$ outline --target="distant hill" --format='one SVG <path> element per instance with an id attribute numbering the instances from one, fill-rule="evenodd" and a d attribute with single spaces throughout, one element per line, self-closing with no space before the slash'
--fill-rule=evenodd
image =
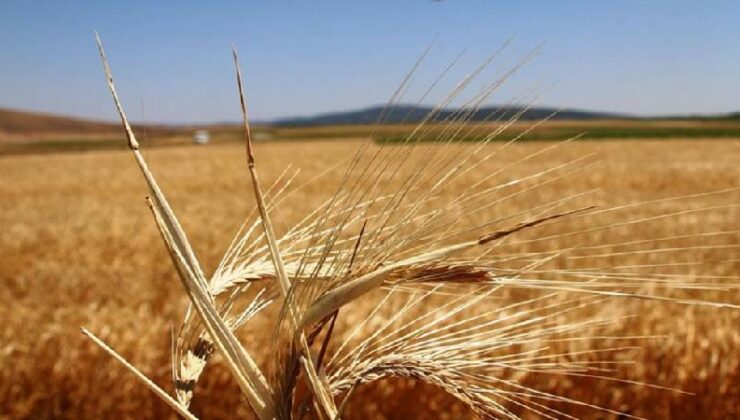
<path id="1" fill-rule="evenodd" d="M 0 141 L 4 138 L 21 138 L 62 137 L 84 135 L 106 136 L 123 134 L 118 121 L 108 122 L 44 113 L 4 108 L 0 108 Z M 278 126 L 368 125 L 376 123 L 382 115 L 383 122 L 391 124 L 402 122 L 412 124 L 420 122 L 434 108 L 426 106 L 400 105 L 387 112 L 384 106 L 376 106 L 350 111 L 325 113 L 313 116 L 284 118 L 262 123 L 267 125 Z M 535 107 L 524 112 L 520 118 L 525 121 L 540 120 L 554 114 L 552 120 L 594 120 L 601 119 L 634 120 L 648 119 L 673 120 L 740 120 L 740 112 L 712 115 L 680 115 L 644 118 L 615 113 L 544 107 Z M 149 135 L 167 136 L 201 128 L 217 131 L 238 129 L 241 124 L 236 122 L 224 122 L 216 124 L 196 125 L 149 125 L 133 124 L 135 132 L 147 130 Z M 503 113 L 506 118 L 524 110 L 520 107 L 486 107 L 473 112 L 470 121 L 494 120 Z M 437 114 L 434 120 L 439 121 L 447 119 L 458 110 L 446 109 Z"/>
<path id="2" fill-rule="evenodd" d="M 106 122 L 42 113 L 0 108 L 0 155 L 27 153 L 42 153 L 64 151 L 76 151 L 125 148 L 124 134 L 119 122 Z M 145 141 L 148 146 L 191 143 L 194 126 L 163 125 L 146 125 L 134 124 L 133 128 L 140 141 Z M 213 125 L 214 130 L 234 130 L 231 126 L 223 128 Z"/>
<path id="3" fill-rule="evenodd" d="M 688 119 L 709 120 L 721 120 L 736 121 L 740 120 L 740 110 L 739 112 L 735 112 L 724 114 L 704 116 L 693 116 L 683 117 Z"/>
<path id="4" fill-rule="evenodd" d="M 70 117 L 41 113 L 0 108 L 0 133 L 11 135 L 60 134 L 92 134 L 120 132 L 120 126 L 114 123 L 100 122 Z"/>
<path id="5" fill-rule="evenodd" d="M 418 123 L 434 109 L 427 106 L 399 105 L 388 112 L 384 106 L 376 106 L 353 111 L 326 113 L 315 116 L 279 119 L 271 122 L 271 124 L 281 126 L 349 125 L 366 124 L 375 124 L 380 118 L 387 123 Z M 568 109 L 558 110 L 554 108 L 540 107 L 531 108 L 525 111 L 523 107 L 485 107 L 474 111 L 470 116 L 470 121 L 482 121 L 494 119 L 503 114 L 505 119 L 522 111 L 521 120 L 540 120 L 556 113 L 553 119 L 564 120 L 620 119 L 633 118 L 622 114 Z M 441 110 L 433 120 L 438 121 L 445 120 L 459 110 L 451 109 Z"/>
<path id="6" fill-rule="evenodd" d="M 531 138 L 544 139 L 564 138 L 582 133 L 588 138 L 740 138 L 740 112 L 710 115 L 679 115 L 655 117 L 639 117 L 613 113 L 541 107 L 524 110 L 520 107 L 488 107 L 470 112 L 470 121 L 495 121 L 500 118 L 507 119 L 523 111 L 520 120 L 535 121 L 554 115 L 553 120 L 561 120 L 554 124 L 546 124 L 531 134 Z M 118 121 L 105 122 L 51 114 L 0 108 L 0 154 L 38 152 L 65 150 L 83 150 L 125 147 L 124 136 Z M 434 108 L 426 106 L 399 105 L 390 111 L 378 106 L 353 111 L 329 113 L 308 117 L 281 119 L 253 126 L 255 133 L 274 139 L 294 139 L 365 137 L 375 133 L 370 126 L 381 120 L 388 124 L 406 123 L 413 125 L 423 120 Z M 212 141 L 238 141 L 242 139 L 241 124 L 225 122 L 216 124 L 196 125 L 151 125 L 132 124 L 138 138 L 153 146 L 191 143 L 194 130 L 204 129 L 210 132 Z M 438 113 L 432 121 L 444 121 L 454 117 L 461 110 L 445 109 Z M 394 141 L 393 137 L 404 131 L 387 134 L 382 141 Z M 398 130 L 390 125 L 387 129 Z"/>
<path id="7" fill-rule="evenodd" d="M 72 136 L 115 136 L 122 135 L 120 123 L 116 122 L 104 122 L 80 118 L 28 111 L 0 108 L 0 140 L 10 138 L 20 139 L 29 138 L 63 137 Z M 147 130 L 149 134 L 155 134 L 162 135 L 175 133 L 181 131 L 184 127 L 175 126 L 153 125 L 144 126 L 136 125 L 135 130 Z"/>

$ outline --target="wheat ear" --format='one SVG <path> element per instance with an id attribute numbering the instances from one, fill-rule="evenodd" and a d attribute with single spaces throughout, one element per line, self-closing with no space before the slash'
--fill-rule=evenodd
<path id="1" fill-rule="evenodd" d="M 382 286 L 386 278 L 394 271 L 417 264 L 440 260 L 445 258 L 508 236 L 519 231 L 539 225 L 545 222 L 590 210 L 594 207 L 585 208 L 543 217 L 535 220 L 523 223 L 509 229 L 499 231 L 483 236 L 477 240 L 468 241 L 448 246 L 402 260 L 373 271 L 339 286 L 327 292 L 312 304 L 307 311 L 302 321 L 304 327 L 311 325 L 328 316 L 346 304 Z"/>

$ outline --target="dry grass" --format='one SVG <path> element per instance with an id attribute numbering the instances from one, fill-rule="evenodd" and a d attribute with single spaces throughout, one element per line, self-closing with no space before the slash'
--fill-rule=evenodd
<path id="1" fill-rule="evenodd" d="M 3 322 L 0 356 L 0 414 L 13 418 L 139 418 L 142 412 L 153 418 L 173 415 L 167 407 L 79 333 L 82 324 L 98 334 L 159 383 L 170 389 L 170 330 L 181 318 L 186 303 L 143 200 L 145 189 L 127 152 L 103 152 L 86 154 L 5 157 L 0 160 L 0 246 L 2 250 L 0 318 Z M 616 367 L 615 377 L 673 387 L 697 394 L 691 395 L 590 378 L 521 373 L 515 379 L 526 386 L 636 415 L 657 418 L 730 418 L 740 415 L 740 368 L 738 356 L 740 312 L 625 299 L 614 299 L 561 319 L 570 322 L 579 317 L 637 315 L 611 323 L 601 330 L 584 330 L 585 341 L 567 345 L 568 352 L 603 345 L 596 335 L 666 336 L 648 339 L 620 340 L 619 346 L 637 345 L 641 348 L 611 353 L 612 359 L 632 360 L 637 363 Z M 606 206 L 737 187 L 740 142 L 582 142 L 562 146 L 557 152 L 519 164 L 506 173 L 516 178 L 596 151 L 605 160 L 580 175 L 553 184 L 535 201 L 509 200 L 495 209 L 471 217 L 471 223 L 598 187 L 590 202 Z M 253 205 L 241 146 L 157 149 L 145 154 L 178 214 L 207 272 L 213 270 L 234 232 Z M 590 234 L 591 244 L 686 235 L 690 237 L 669 242 L 676 247 L 696 247 L 698 243 L 716 247 L 671 252 L 600 257 L 626 264 L 670 263 L 703 260 L 711 263 L 677 268 L 675 272 L 693 275 L 739 276 L 738 249 L 720 247 L 739 243 L 737 208 L 725 208 L 706 213 L 694 213 Z M 345 412 L 347 418 L 434 416 L 453 418 L 469 414 L 463 405 L 429 385 L 398 378 L 358 387 Z M 284 168 L 280 162 L 293 162 L 306 178 L 352 153 L 357 142 L 262 143 L 256 147 L 265 184 L 277 178 Z M 226 418 L 249 413 L 219 358 L 199 383 L 192 410 L 206 418 Z M 325 199 L 337 182 L 329 177 L 298 191 L 281 208 L 276 223 L 290 226 Z M 736 193 L 634 208 L 608 216 L 616 222 L 687 209 L 739 202 Z M 241 331 L 252 354 L 263 364 L 272 356 L 270 330 L 275 314 L 272 309 L 254 319 Z M 482 174 L 545 147 L 541 142 L 515 145 L 507 153 L 479 168 Z M 338 330 L 357 322 L 377 301 L 369 297 L 339 319 Z M 565 237 L 550 243 L 535 242 L 516 246 L 516 252 L 543 252 L 550 247 L 567 248 L 576 239 Z M 737 303 L 736 290 L 693 293 L 692 297 Z M 580 417 L 602 417 L 601 412 L 554 402 L 552 406 Z M 548 233 L 566 232 L 580 227 L 577 222 L 553 225 Z M 483 303 L 493 310 L 516 296 L 505 295 Z M 693 240 L 694 233 L 732 231 L 732 233 Z M 587 259 L 561 263 L 571 268 L 595 262 Z M 472 173 L 461 184 L 480 178 Z M 602 253 L 620 250 L 606 247 Z"/>

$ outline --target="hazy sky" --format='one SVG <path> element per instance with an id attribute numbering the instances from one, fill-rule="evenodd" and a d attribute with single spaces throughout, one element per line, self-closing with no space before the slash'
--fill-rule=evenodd
<path id="1" fill-rule="evenodd" d="M 728 112 L 740 110 L 740 1 L 532 1 L 510 2 L 489 0 L 305 1 L 31 1 L 0 1 L 0 106 L 44 111 L 104 119 L 115 119 L 94 44 L 93 32 L 96 28 L 103 38 L 124 103 L 133 120 L 176 122 L 204 122 L 238 120 L 239 112 L 229 49 L 233 41 L 239 48 L 253 117 L 259 119 L 312 114 L 384 103 L 426 46 L 438 35 L 438 39 L 420 73 L 416 93 L 462 51 L 467 51 L 450 76 L 461 77 L 511 37 L 515 38 L 486 76 L 490 78 L 544 42 L 542 52 L 492 103 L 501 103 L 536 86 L 550 86 L 541 102 L 548 105 L 643 114 Z"/>

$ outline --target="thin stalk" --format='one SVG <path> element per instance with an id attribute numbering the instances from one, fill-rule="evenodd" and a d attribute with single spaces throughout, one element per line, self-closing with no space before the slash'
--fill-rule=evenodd
<path id="1" fill-rule="evenodd" d="M 239 61 L 236 48 L 232 46 L 232 50 L 243 118 L 244 132 L 246 146 L 247 164 L 265 236 L 268 242 L 271 258 L 278 280 L 283 298 L 288 310 L 290 319 L 297 334 L 303 356 L 301 360 L 307 381 L 321 408 L 325 417 L 332 419 L 337 416 L 337 409 L 328 387 L 321 381 L 312 361 L 311 353 L 306 336 L 302 328 L 297 331 L 298 323 L 297 315 L 288 298 L 291 285 L 277 242 L 269 215 L 267 211 L 255 163 L 247 106 L 245 98 Z"/>
<path id="2" fill-rule="evenodd" d="M 189 420 L 199 420 L 196 416 L 189 412 L 188 409 L 173 398 L 160 387 L 130 363 L 126 359 L 87 329 L 81 327 L 81 332 L 107 353 L 120 363 L 155 394 L 173 409 L 182 417 Z"/>

